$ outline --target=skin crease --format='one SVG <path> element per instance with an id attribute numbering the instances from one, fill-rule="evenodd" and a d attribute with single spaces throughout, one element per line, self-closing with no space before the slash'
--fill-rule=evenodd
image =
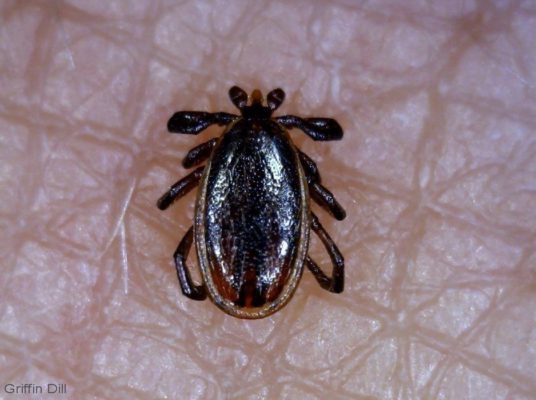
<path id="1" fill-rule="evenodd" d="M 67 399 L 108 399 L 530 399 L 536 392 L 536 324 L 535 233 L 536 221 L 534 115 L 536 9 L 531 1 L 234 2 L 154 1 L 35 2 L 4 1 L 0 6 L 0 256 L 0 380 L 3 399 L 5 383 L 67 383 Z M 336 118 L 346 131 L 341 142 L 315 143 L 299 130 L 291 131 L 296 145 L 317 162 L 325 185 L 347 209 L 348 218 L 338 223 L 316 205 L 312 207 L 346 259 L 346 288 L 339 296 L 322 290 L 307 270 L 293 299 L 283 310 L 262 321 L 245 321 L 225 315 L 209 302 L 195 302 L 181 295 L 170 256 L 192 222 L 194 193 L 161 213 L 154 204 L 167 187 L 188 173 L 180 164 L 189 149 L 221 133 L 216 126 L 197 136 L 167 134 L 166 120 L 177 110 L 236 112 L 226 94 L 234 83 L 246 90 L 284 88 L 288 97 L 276 114 Z M 315 238 L 309 254 L 328 272 L 328 256 Z M 197 266 L 193 250 L 188 265 Z"/>

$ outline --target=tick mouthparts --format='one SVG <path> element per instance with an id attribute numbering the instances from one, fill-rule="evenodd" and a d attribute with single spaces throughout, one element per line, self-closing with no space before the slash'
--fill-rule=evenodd
<path id="1" fill-rule="evenodd" d="M 250 98 L 251 102 L 249 103 L 252 105 L 257 104 L 261 104 L 262 106 L 263 101 L 263 97 L 261 91 L 257 89 L 256 89 L 252 91 Z"/>

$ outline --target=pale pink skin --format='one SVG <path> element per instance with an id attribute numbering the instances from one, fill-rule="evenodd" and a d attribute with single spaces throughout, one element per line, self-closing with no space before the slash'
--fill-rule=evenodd
<path id="1" fill-rule="evenodd" d="M 536 245 L 536 147 L 535 138 L 536 9 L 531 1 L 478 2 L 460 1 L 307 2 L 89 1 L 71 2 L 4 1 L 0 7 L 0 284 L 0 397 L 5 397 L 4 383 L 67 383 L 69 399 L 363 399 L 530 399 L 536 392 Z M 222 132 L 216 126 L 198 136 L 171 135 L 166 132 L 166 120 L 178 109 L 236 112 L 226 94 L 233 83 L 247 90 L 282 87 L 288 95 L 278 114 L 336 118 L 346 130 L 341 142 L 315 143 L 299 131 L 291 132 L 296 144 L 317 162 L 325 184 L 346 208 L 348 219 L 339 223 L 313 204 L 313 208 L 346 257 L 346 290 L 339 296 L 322 290 L 307 270 L 291 302 L 275 315 L 260 321 L 244 321 L 226 315 L 209 302 L 194 302 L 181 294 L 170 256 L 192 222 L 194 193 L 161 213 L 154 204 L 168 186 L 188 173 L 180 164 L 188 149 Z M 329 270 L 327 254 L 314 238 L 310 252 L 320 265 Z M 194 251 L 189 265 L 197 267 Z"/>

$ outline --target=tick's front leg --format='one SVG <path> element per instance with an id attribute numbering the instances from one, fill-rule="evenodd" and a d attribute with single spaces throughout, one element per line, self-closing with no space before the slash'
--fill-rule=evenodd
<path id="1" fill-rule="evenodd" d="M 338 122 L 330 118 L 309 118 L 305 119 L 291 115 L 287 115 L 275 118 L 276 121 L 287 128 L 297 128 L 302 130 L 314 140 L 317 141 L 323 141 L 338 140 L 343 137 L 343 131 Z"/>
<path id="2" fill-rule="evenodd" d="M 197 134 L 214 124 L 221 125 L 227 125 L 238 118 L 236 115 L 225 113 L 224 112 L 214 113 L 195 111 L 181 111 L 175 113 L 168 122 L 167 127 L 169 132 L 174 133 Z"/>

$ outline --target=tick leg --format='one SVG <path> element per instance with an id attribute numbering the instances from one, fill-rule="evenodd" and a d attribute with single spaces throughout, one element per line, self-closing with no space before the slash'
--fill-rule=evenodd
<path id="1" fill-rule="evenodd" d="M 346 213 L 342 206 L 338 203 L 333 194 L 320 183 L 321 181 L 317 166 L 313 160 L 303 152 L 299 151 L 299 156 L 308 181 L 311 197 L 323 208 L 329 212 L 332 216 L 338 220 L 342 220 L 346 217 Z"/>
<path id="2" fill-rule="evenodd" d="M 177 182 L 163 195 L 161 197 L 157 202 L 157 207 L 162 210 L 167 209 L 174 201 L 190 192 L 195 186 L 197 186 L 202 176 L 205 167 L 203 166 L 198 168 L 188 175 L 183 178 Z"/>
<path id="3" fill-rule="evenodd" d="M 309 187 L 311 196 L 318 204 L 329 212 L 335 219 L 339 220 L 343 220 L 346 216 L 346 212 L 342 207 L 337 201 L 332 193 L 327 189 L 323 186 L 318 183 L 313 182 Z"/>
<path id="4" fill-rule="evenodd" d="M 182 163 L 185 168 L 190 168 L 199 164 L 207 159 L 210 155 L 217 142 L 217 138 L 215 138 L 208 141 L 197 146 L 190 150 L 184 159 Z"/>
<path id="5" fill-rule="evenodd" d="M 326 118 L 311 118 L 303 119 L 299 117 L 291 115 L 287 115 L 275 118 L 276 121 L 287 128 L 297 128 L 302 130 L 314 140 L 317 141 L 322 141 L 337 140 L 341 139 L 343 135 L 343 131 L 340 125 L 334 119 Z"/>
<path id="6" fill-rule="evenodd" d="M 193 228 L 191 226 L 179 244 L 174 254 L 176 270 L 182 293 L 186 296 L 194 300 L 205 300 L 207 296 L 205 285 L 195 285 L 191 278 L 186 262 L 193 240 Z"/>
<path id="7" fill-rule="evenodd" d="M 320 183 L 321 179 L 319 173 L 318 168 L 315 162 L 306 154 L 298 149 L 299 158 L 306 174 L 307 178 L 315 182 Z"/>
<path id="8" fill-rule="evenodd" d="M 197 134 L 210 126 L 214 124 L 221 125 L 227 125 L 239 117 L 238 116 L 222 112 L 218 113 L 214 113 L 194 111 L 182 111 L 174 114 L 168 122 L 167 127 L 169 132 L 174 133 Z"/>
<path id="9" fill-rule="evenodd" d="M 330 256 L 333 267 L 332 277 L 327 276 L 308 255 L 305 260 L 307 266 L 314 276 L 322 288 L 335 293 L 341 293 L 344 288 L 344 258 L 335 244 L 329 235 L 324 229 L 315 215 L 311 213 L 311 227 L 321 240 Z"/>

